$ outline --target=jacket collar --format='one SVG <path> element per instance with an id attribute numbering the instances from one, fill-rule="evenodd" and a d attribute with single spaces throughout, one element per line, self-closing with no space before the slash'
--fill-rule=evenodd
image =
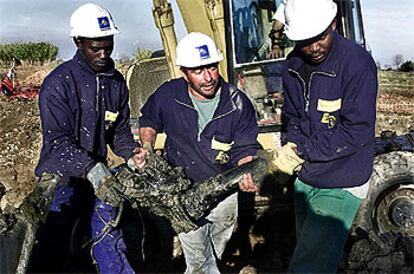
<path id="1" fill-rule="evenodd" d="M 115 71 L 115 68 L 114 61 L 111 59 L 110 67 L 104 72 L 100 72 L 98 73 L 93 70 L 86 61 L 79 50 L 77 50 L 73 58 L 73 60 L 81 69 L 84 73 L 95 76 L 113 76 Z"/>
<path id="2" fill-rule="evenodd" d="M 227 113 L 236 109 L 236 106 L 232 99 L 237 91 L 238 90 L 229 84 L 220 76 L 219 80 L 221 89 L 220 96 L 220 100 L 217 108 L 214 117 L 222 115 Z M 176 101 L 181 104 L 183 104 L 191 108 L 194 108 L 192 102 L 188 93 L 188 83 L 183 77 L 179 79 L 181 88 L 177 93 Z"/>
<path id="3" fill-rule="evenodd" d="M 330 74 L 337 74 L 340 65 L 337 57 L 340 52 L 339 46 L 341 42 L 340 40 L 345 38 L 341 37 L 336 31 L 333 34 L 333 42 L 332 47 L 325 61 L 319 65 L 318 64 L 317 71 L 322 72 Z M 304 63 L 303 59 L 299 50 L 295 46 L 295 48 L 290 55 L 289 68 L 297 72 L 301 66 L 302 67 Z"/>

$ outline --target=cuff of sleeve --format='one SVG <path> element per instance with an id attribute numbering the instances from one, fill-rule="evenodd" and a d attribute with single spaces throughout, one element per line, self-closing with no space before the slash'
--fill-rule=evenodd
<path id="1" fill-rule="evenodd" d="M 156 125 L 150 121 L 146 120 L 139 120 L 139 122 L 140 128 L 144 128 L 148 127 L 153 129 L 157 132 L 155 133 L 159 133 L 163 131 L 162 127 L 160 125 Z"/>
<path id="2" fill-rule="evenodd" d="M 285 26 L 285 21 L 286 21 L 284 13 L 285 5 L 285 4 L 283 1 L 278 7 L 275 13 L 272 18 L 273 20 L 277 20 L 284 24 Z"/>
<path id="3" fill-rule="evenodd" d="M 137 145 L 132 151 L 129 155 L 129 156 L 124 159 L 127 164 L 128 164 L 128 161 L 133 158 L 133 157 L 138 149 L 139 147 L 140 149 L 141 145 L 140 143 L 137 143 Z"/>
<path id="4" fill-rule="evenodd" d="M 307 149 L 307 146 L 305 142 L 297 144 L 297 149 L 296 147 L 297 154 L 298 156 L 306 161 L 309 161 L 309 158 L 307 152 L 308 154 L 309 149 Z"/>
<path id="5" fill-rule="evenodd" d="M 133 156 L 129 158 L 127 162 L 127 165 L 130 169 L 135 170 L 136 168 L 135 163 L 133 159 Z"/>

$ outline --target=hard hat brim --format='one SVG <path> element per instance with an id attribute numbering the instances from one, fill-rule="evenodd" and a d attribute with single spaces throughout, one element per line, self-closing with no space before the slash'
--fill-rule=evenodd
<path id="1" fill-rule="evenodd" d="M 117 29 L 113 28 L 113 29 L 107 31 L 103 31 L 100 33 L 99 34 L 93 33 L 87 34 L 89 33 L 82 33 L 82 34 L 75 32 L 72 31 L 70 34 L 71 39 L 72 38 L 77 37 L 94 38 L 98 38 L 115 35 L 115 34 L 119 34 L 121 32 Z"/>
<path id="2" fill-rule="evenodd" d="M 195 68 L 213 64 L 218 63 L 223 60 L 223 56 L 221 55 L 220 55 L 216 57 L 218 58 L 211 58 L 207 60 L 203 61 L 189 62 L 189 60 L 178 60 L 176 61 L 176 65 L 180 67 L 191 68 Z"/>
<path id="3" fill-rule="evenodd" d="M 320 33 L 319 31 L 317 32 L 315 31 L 306 33 L 304 32 L 294 32 L 287 30 L 285 32 L 286 36 L 291 40 L 296 42 L 300 41 L 311 40 L 319 36 L 327 30 L 330 25 L 331 25 L 332 21 L 331 22 L 331 23 L 327 25 L 325 29 L 323 29 Z"/>

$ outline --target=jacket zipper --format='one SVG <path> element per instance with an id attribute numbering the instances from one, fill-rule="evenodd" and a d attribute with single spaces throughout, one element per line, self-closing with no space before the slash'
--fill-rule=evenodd
<path id="1" fill-rule="evenodd" d="M 96 112 L 99 113 L 99 108 L 100 110 L 99 103 L 100 105 L 99 98 L 99 86 L 100 84 L 99 77 L 97 74 L 96 79 L 96 87 L 97 85 L 96 90 Z"/>
<path id="2" fill-rule="evenodd" d="M 110 77 L 114 75 L 113 73 L 97 73 L 96 76 L 96 85 L 97 83 L 96 92 L 96 111 L 99 112 L 102 107 L 102 100 L 101 102 L 97 102 L 99 101 L 100 81 L 100 77 L 106 77 L 104 76 Z"/>
<path id="3" fill-rule="evenodd" d="M 309 78 L 308 89 L 309 90 L 305 90 L 305 95 L 304 93 L 305 99 L 305 112 L 308 112 L 309 111 L 310 99 L 310 95 L 312 79 L 314 74 L 318 72 L 312 72 Z"/>
<path id="4" fill-rule="evenodd" d="M 310 96 L 310 92 L 312 80 L 312 78 L 314 74 L 318 74 L 333 78 L 336 77 L 336 73 L 330 73 L 319 71 L 315 71 L 311 73 L 309 81 L 309 87 L 308 98 L 307 111 L 306 108 L 305 109 L 307 112 L 309 109 Z"/>
<path id="5" fill-rule="evenodd" d="M 192 106 L 182 102 L 177 99 L 175 99 L 175 102 L 183 106 L 195 111 L 197 115 L 197 141 L 200 142 L 201 140 L 201 136 L 200 138 L 201 132 L 198 132 L 198 114 L 196 109 Z"/>
<path id="6" fill-rule="evenodd" d="M 304 80 L 298 72 L 292 69 L 289 69 L 289 71 L 295 73 L 302 83 L 303 84 L 303 88 L 304 92 L 303 92 L 305 104 L 305 112 L 308 112 L 309 110 L 309 106 L 310 90 L 307 92 L 306 91 L 306 84 Z M 310 85 L 309 83 L 309 87 L 310 89 Z M 305 94 L 307 93 L 307 95 Z"/>
<path id="7" fill-rule="evenodd" d="M 310 76 L 308 85 L 308 89 L 306 89 L 306 84 L 304 80 L 298 72 L 292 69 L 290 69 L 288 70 L 296 74 L 301 81 L 303 85 L 304 91 L 305 110 L 305 112 L 309 112 L 310 98 L 311 85 L 312 79 L 314 74 L 319 74 L 324 75 L 330 77 L 336 77 L 336 73 L 328 73 L 320 71 L 316 71 L 312 72 Z"/>

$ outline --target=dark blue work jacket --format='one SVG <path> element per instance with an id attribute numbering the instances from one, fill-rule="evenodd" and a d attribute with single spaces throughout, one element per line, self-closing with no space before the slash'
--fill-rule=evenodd
<path id="1" fill-rule="evenodd" d="M 296 49 L 288 57 L 283 76 L 285 95 L 285 102 L 282 112 L 287 131 L 283 134 L 285 140 L 297 144 L 299 152 L 306 161 L 298 175 L 302 181 L 313 186 L 324 188 L 351 187 L 360 185 L 367 182 L 372 172 L 373 162 L 373 144 L 375 133 L 376 107 L 376 98 L 378 86 L 377 69 L 374 60 L 363 48 L 334 32 L 334 40 L 331 50 L 326 59 L 310 76 L 309 86 L 305 85 L 303 78 L 299 72 L 304 63 Z"/>
<path id="2" fill-rule="evenodd" d="M 188 177 L 196 182 L 207 179 L 237 165 L 238 160 L 246 156 L 255 156 L 259 146 L 257 142 L 258 128 L 255 113 L 252 103 L 244 93 L 220 79 L 221 90 L 219 103 L 212 119 L 200 134 L 198 134 L 198 114 L 192 103 L 188 93 L 188 84 L 184 78 L 167 81 L 153 93 L 141 110 L 142 115 L 139 121 L 141 127 L 150 127 L 159 132 L 165 132 L 167 136 L 165 147 L 165 158 L 174 166 L 180 166 L 184 168 Z"/>
<path id="3" fill-rule="evenodd" d="M 133 139 L 129 124 L 130 113 L 128 103 L 128 92 L 124 78 L 118 71 L 113 68 L 104 73 L 95 73 L 84 60 L 78 50 L 73 59 L 60 65 L 46 77 L 41 87 L 39 102 L 43 139 L 43 144 L 38 165 L 36 169 L 36 175 L 40 176 L 43 172 L 49 172 L 57 174 L 63 177 L 85 177 L 87 172 L 99 161 L 106 163 L 107 145 L 111 147 L 116 154 L 126 159 L 130 157 L 137 144 Z"/>

